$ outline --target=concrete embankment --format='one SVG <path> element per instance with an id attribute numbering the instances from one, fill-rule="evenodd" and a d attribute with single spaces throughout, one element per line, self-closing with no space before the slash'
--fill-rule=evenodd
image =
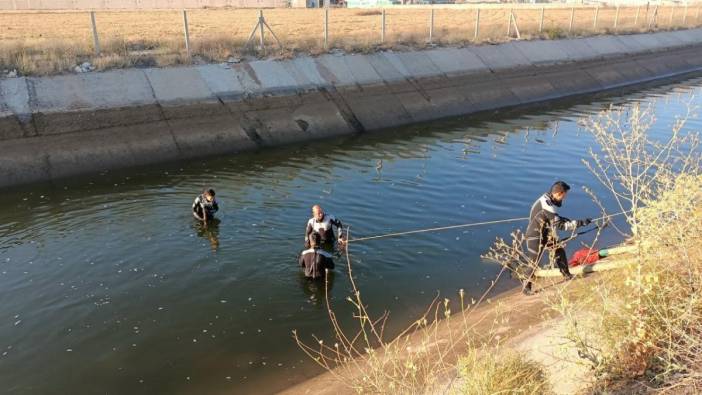
<path id="1" fill-rule="evenodd" d="M 573 95 L 591 93 L 702 70 L 702 29 L 660 33 L 547 41 L 525 41 L 461 48 L 446 48 L 412 52 L 381 52 L 368 55 L 324 55 L 316 58 L 302 57 L 285 61 L 264 60 L 232 65 L 210 65 L 160 69 L 133 69 L 75 75 L 0 80 L 0 187 L 124 167 L 228 153 L 338 135 L 363 132 L 435 119 L 546 101 Z"/>

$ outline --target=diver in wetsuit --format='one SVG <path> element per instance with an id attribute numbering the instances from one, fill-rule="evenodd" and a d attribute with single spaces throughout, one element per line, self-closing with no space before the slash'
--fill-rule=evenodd
<path id="1" fill-rule="evenodd" d="M 593 219 L 571 220 L 558 214 L 558 210 L 567 196 L 570 186 L 562 181 L 557 181 L 552 186 L 549 192 L 542 195 L 531 207 L 529 224 L 525 233 L 526 245 L 526 255 L 530 262 L 530 266 L 523 290 L 525 294 L 532 294 L 532 282 L 534 273 L 545 251 L 555 247 L 554 253 L 556 265 L 567 280 L 573 278 L 568 268 L 568 262 L 566 252 L 561 246 L 557 246 L 557 230 L 573 231 L 577 228 L 591 223 Z"/>
<path id="2" fill-rule="evenodd" d="M 316 233 L 320 235 L 320 246 L 324 249 L 329 252 L 333 251 L 335 236 L 333 228 L 336 227 L 338 232 L 338 239 L 339 245 L 343 247 L 345 243 L 342 230 L 342 223 L 332 215 L 326 214 L 319 204 L 312 207 L 312 213 L 313 217 L 308 220 L 306 227 L 304 244 L 306 248 L 310 248 L 310 235 Z"/>
<path id="3" fill-rule="evenodd" d="M 303 251 L 299 258 L 299 264 L 304 270 L 305 277 L 313 279 L 323 278 L 326 269 L 334 269 L 334 262 L 330 253 L 320 248 L 321 242 L 321 237 L 319 233 L 312 233 L 309 238 L 310 248 Z"/>
<path id="4" fill-rule="evenodd" d="M 214 214 L 218 211 L 219 207 L 215 197 L 215 191 L 211 188 L 206 188 L 202 194 L 196 197 L 192 205 L 193 216 L 197 219 L 205 223 L 214 218 Z"/>

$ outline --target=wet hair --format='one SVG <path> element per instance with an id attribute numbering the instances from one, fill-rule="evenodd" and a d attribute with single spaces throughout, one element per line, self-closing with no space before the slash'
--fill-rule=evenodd
<path id="1" fill-rule="evenodd" d="M 315 246 L 319 246 L 321 243 L 321 237 L 319 233 L 315 232 L 313 232 L 310 236 L 310 245 L 314 244 Z"/>
<path id="2" fill-rule="evenodd" d="M 557 181 L 551 186 L 550 191 L 551 194 L 558 193 L 565 193 L 569 191 L 570 190 L 570 186 L 566 183 L 563 181 Z"/>
<path id="3" fill-rule="evenodd" d="M 214 189 L 210 188 L 206 188 L 203 192 L 204 194 L 209 195 L 214 197 L 215 196 L 215 192 Z"/>

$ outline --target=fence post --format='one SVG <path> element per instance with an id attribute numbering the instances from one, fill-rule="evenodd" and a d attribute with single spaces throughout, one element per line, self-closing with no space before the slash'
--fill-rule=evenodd
<path id="1" fill-rule="evenodd" d="M 699 21 L 700 9 L 700 7 L 698 6 L 696 11 L 696 15 L 695 20 L 697 22 Z"/>
<path id="2" fill-rule="evenodd" d="M 573 28 L 574 19 L 574 15 L 575 9 L 573 6 L 571 9 L 571 12 L 569 26 L 568 32 L 571 33 Z"/>
<path id="3" fill-rule="evenodd" d="M 99 38 L 96 25 L 95 12 L 91 10 L 90 14 L 92 31 L 93 37 L 95 54 L 98 56 L 100 55 L 101 51 L 100 47 Z"/>
<path id="4" fill-rule="evenodd" d="M 478 39 L 479 33 L 480 13 L 480 8 L 478 8 L 476 13 L 475 28 L 474 37 L 474 41 L 477 41 Z M 698 17 L 699 15 L 699 7 L 698 9 Z"/>
<path id="5" fill-rule="evenodd" d="M 265 44 L 264 33 L 264 24 L 262 23 L 263 19 L 263 15 L 262 10 L 259 10 L 259 17 L 260 37 L 260 43 L 263 53 L 264 57 L 266 54 Z"/>
<path id="6" fill-rule="evenodd" d="M 640 6 L 637 6 L 637 8 L 635 16 L 634 27 L 636 27 L 638 26 L 638 22 L 640 10 Z"/>
<path id="7" fill-rule="evenodd" d="M 671 10 L 669 22 L 669 26 L 672 27 L 673 25 L 674 13 L 675 9 L 675 5 L 672 5 L 671 8 Z"/>
<path id="8" fill-rule="evenodd" d="M 184 34 L 186 51 L 189 58 L 191 55 L 189 31 L 187 12 L 186 10 L 183 10 L 182 13 L 183 18 Z"/>
<path id="9" fill-rule="evenodd" d="M 652 17 L 651 18 L 649 21 L 648 30 L 651 30 L 652 25 L 655 26 L 658 10 L 658 5 L 655 5 Z"/>
<path id="10" fill-rule="evenodd" d="M 598 16 L 599 12 L 599 6 L 596 6 L 595 11 L 593 27 L 593 31 L 596 31 L 597 27 Z"/>
<path id="11" fill-rule="evenodd" d="M 329 9 L 325 7 L 324 12 L 324 33 L 323 31 L 324 48 L 325 50 L 328 49 L 328 25 Z"/>
<path id="12" fill-rule="evenodd" d="M 614 22 L 614 26 L 613 27 L 615 31 L 615 33 L 618 29 L 618 21 L 619 17 L 620 7 L 621 6 L 617 5 L 616 10 Z"/>
<path id="13" fill-rule="evenodd" d="M 429 43 L 432 44 L 433 42 L 434 22 L 434 10 L 433 5 L 432 8 L 430 10 L 430 15 L 429 34 Z"/>
<path id="14" fill-rule="evenodd" d="M 386 15 L 386 11 L 383 7 L 381 17 L 381 43 L 384 43 L 385 41 L 385 25 Z"/>
<path id="15" fill-rule="evenodd" d="M 539 33 L 541 33 L 543 32 L 543 28 L 544 16 L 545 7 L 542 7 L 541 9 L 540 18 L 539 29 Z"/>
<path id="16" fill-rule="evenodd" d="M 507 32 L 507 37 L 509 38 L 511 34 L 511 30 L 512 14 L 512 9 L 510 9 L 510 12 L 508 17 Z"/>

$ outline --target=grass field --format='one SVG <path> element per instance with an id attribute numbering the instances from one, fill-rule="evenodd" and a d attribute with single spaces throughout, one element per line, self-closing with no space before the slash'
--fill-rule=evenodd
<path id="1" fill-rule="evenodd" d="M 258 55 L 253 48 L 244 49 L 244 45 L 257 20 L 257 9 L 211 9 L 207 10 L 192 10 L 188 13 L 192 58 L 186 55 L 181 12 L 164 10 L 124 12 L 96 12 L 96 23 L 101 45 L 101 56 L 95 56 L 88 12 L 0 12 L 0 69 L 16 70 L 23 75 L 45 75 L 70 71 L 79 63 L 90 62 L 99 69 L 145 65 L 161 66 L 197 62 L 223 61 L 231 56 Z M 699 7 L 621 7 L 617 14 L 617 8 L 571 7 L 549 6 L 544 9 L 543 27 L 540 33 L 541 7 L 522 7 L 512 9 L 522 38 L 554 38 L 615 32 L 621 33 L 670 29 L 700 26 Z M 378 9 L 329 9 L 329 47 L 352 51 L 366 52 L 382 48 L 415 48 L 428 46 L 431 9 L 427 7 L 387 8 L 385 18 L 386 27 L 385 41 L 381 42 L 382 11 Z M 433 44 L 459 45 L 478 42 L 497 42 L 506 40 L 510 9 L 504 6 L 456 6 L 435 6 L 434 15 Z M 324 9 L 265 9 L 265 19 L 283 43 L 284 50 L 268 51 L 269 55 L 285 57 L 298 52 L 316 54 L 323 53 Z M 479 34 L 475 37 L 476 18 L 479 11 Z M 573 24 L 570 30 L 571 12 L 573 12 Z M 273 45 L 269 34 L 265 41 Z M 593 25 L 597 13 L 597 26 Z"/>

